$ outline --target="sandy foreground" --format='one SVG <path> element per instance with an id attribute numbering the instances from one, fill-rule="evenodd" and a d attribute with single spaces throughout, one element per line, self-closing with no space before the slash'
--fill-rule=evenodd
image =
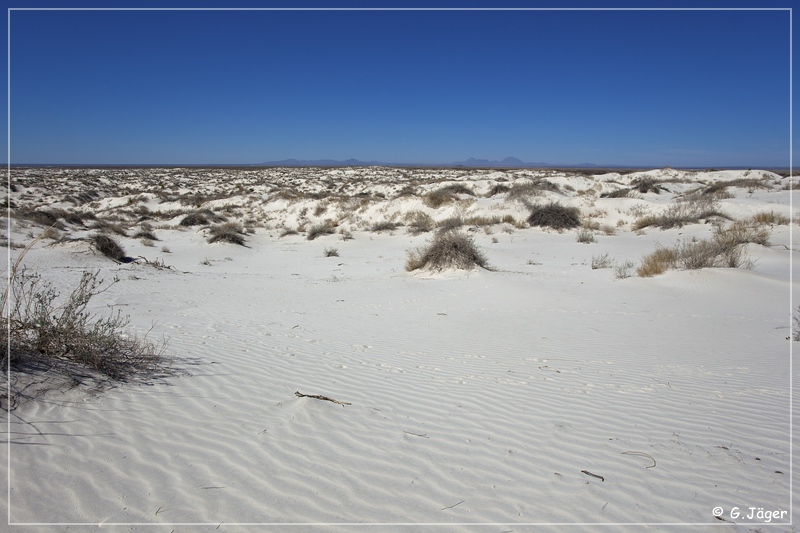
<path id="1" fill-rule="evenodd" d="M 675 269 L 654 277 L 638 277 L 636 268 L 655 247 L 709 238 L 715 229 L 766 212 L 792 217 L 789 179 L 764 170 L 691 172 L 666 169 L 622 175 L 523 170 L 367 169 L 70 169 L 16 169 L 12 174 L 12 218 L 4 239 L 12 261 L 47 226 L 17 214 L 34 208 L 93 213 L 97 218 L 62 224 L 64 229 L 36 242 L 23 262 L 66 291 L 86 269 L 121 281 L 92 302 L 95 310 L 119 309 L 131 318 L 130 333 L 168 338 L 173 375 L 104 387 L 63 385 L 2 415 L 10 431 L 0 466 L 9 483 L 7 531 L 157 530 L 162 531 L 529 531 L 704 530 L 703 524 L 727 525 L 726 531 L 791 531 L 791 372 L 792 326 L 790 260 L 800 247 L 787 222 L 768 224 L 771 245 L 744 244 L 753 268 Z M 406 252 L 432 240 L 437 225 L 455 217 L 487 257 L 494 270 L 406 272 Z M 664 229 L 635 224 L 719 183 L 731 183 L 713 198 L 725 217 Z M 578 242 L 576 228 L 560 232 L 526 225 L 528 205 L 551 201 L 578 207 L 594 242 Z M 206 242 L 210 225 L 179 226 L 196 209 L 207 209 L 245 225 L 245 245 Z M 97 232 L 97 220 L 123 225 L 128 237 L 116 236 L 134 263 L 117 263 L 95 251 L 83 238 Z M 663 189 L 611 198 L 600 195 L 634 186 L 648 177 Z M 434 208 L 426 195 L 453 183 L 468 187 Z M 416 211 L 430 216 L 434 229 L 412 235 L 409 222 Z M 519 197 L 501 187 L 544 181 L 552 185 Z M 159 241 L 132 237 L 146 223 Z M 320 224 L 334 230 L 309 241 L 309 231 Z M 591 268 L 601 255 L 608 254 L 609 268 Z M 325 395 L 348 405 L 295 395 Z"/>

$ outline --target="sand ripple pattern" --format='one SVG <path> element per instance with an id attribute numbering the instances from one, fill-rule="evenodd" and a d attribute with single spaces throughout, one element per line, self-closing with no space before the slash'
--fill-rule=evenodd
<path id="1" fill-rule="evenodd" d="M 418 280 L 405 276 L 376 280 L 374 290 L 359 291 L 361 280 L 330 283 L 301 276 L 260 276 L 249 285 L 230 273 L 230 282 L 197 279 L 201 274 L 173 276 L 168 283 L 179 285 L 162 298 L 152 298 L 164 277 L 151 276 L 111 298 L 126 299 L 131 309 L 155 312 L 185 375 L 163 383 L 120 388 L 99 395 L 61 394 L 22 409 L 12 421 L 12 520 L 102 523 L 520 523 L 711 522 L 714 506 L 788 507 L 788 377 L 782 356 L 788 348 L 771 321 L 708 302 L 706 298 L 651 284 L 651 295 L 633 298 L 635 291 L 649 290 L 635 283 L 616 285 L 590 305 L 580 299 L 559 297 L 545 280 L 499 273 L 477 279 Z M 295 390 L 351 402 L 345 406 L 295 395 Z"/>

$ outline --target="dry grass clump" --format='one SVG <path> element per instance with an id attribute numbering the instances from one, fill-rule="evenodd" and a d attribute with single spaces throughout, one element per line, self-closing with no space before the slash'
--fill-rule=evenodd
<path id="1" fill-rule="evenodd" d="M 323 252 L 325 257 L 338 257 L 339 255 L 338 249 L 331 247 L 326 247 Z"/>
<path id="2" fill-rule="evenodd" d="M 98 233 L 89 237 L 89 242 L 94 248 L 105 256 L 119 262 L 130 262 L 132 259 L 126 256 L 123 248 L 115 238 L 105 233 Z"/>
<path id="3" fill-rule="evenodd" d="M 578 231 L 576 239 L 580 243 L 588 244 L 596 242 L 595 235 L 594 237 L 594 232 L 587 228 L 583 228 Z"/>
<path id="4" fill-rule="evenodd" d="M 426 232 L 430 232 L 434 227 L 435 223 L 433 218 L 425 212 L 419 211 L 410 211 L 405 216 L 405 220 L 407 229 L 410 234 L 415 235 Z"/>
<path id="5" fill-rule="evenodd" d="M 53 372 L 74 377 L 87 374 L 80 369 L 89 369 L 113 380 L 124 380 L 137 375 L 151 375 L 165 371 L 168 367 L 164 357 L 166 342 L 158 344 L 124 333 L 129 320 L 118 312 L 101 318 L 86 310 L 90 300 L 117 282 L 116 278 L 109 284 L 104 285 L 97 272 L 84 272 L 77 286 L 64 298 L 60 298 L 59 292 L 39 274 L 20 266 L 21 257 L 11 270 L 10 282 L 2 296 L 2 320 L 7 327 L 0 328 L 0 358 L 4 367 L 8 364 L 17 372 L 30 374 Z M 12 409 L 25 392 L 17 389 L 14 382 L 5 409 Z"/>
<path id="6" fill-rule="evenodd" d="M 751 192 L 757 189 L 771 189 L 772 187 L 767 179 L 745 178 L 740 178 L 733 180 L 716 182 L 709 185 L 702 190 L 702 195 L 716 196 L 724 192 L 728 187 L 744 188 Z"/>
<path id="7" fill-rule="evenodd" d="M 508 192 L 511 188 L 509 186 L 502 184 L 494 184 L 489 190 L 486 195 L 486 197 L 491 197 Z"/>
<path id="8" fill-rule="evenodd" d="M 458 231 L 447 231 L 436 235 L 426 246 L 409 251 L 406 266 L 406 271 L 412 271 L 422 269 L 437 271 L 452 269 L 470 270 L 477 267 L 489 269 L 488 260 L 476 246 L 472 237 Z"/>
<path id="9" fill-rule="evenodd" d="M 464 219 L 460 216 L 453 216 L 441 220 L 436 223 L 437 231 L 444 232 L 459 228 L 464 225 Z"/>
<path id="10" fill-rule="evenodd" d="M 392 221 L 385 220 L 376 223 L 371 226 L 370 231 L 372 232 L 394 231 L 400 224 Z"/>
<path id="11" fill-rule="evenodd" d="M 612 260 L 607 252 L 605 254 L 593 256 L 591 260 L 591 269 L 601 269 L 610 268 L 614 263 L 613 258 Z"/>
<path id="12" fill-rule="evenodd" d="M 762 227 L 754 227 L 739 221 L 727 228 L 717 227 L 711 239 L 696 240 L 688 242 L 681 242 L 670 248 L 659 248 L 645 257 L 637 270 L 637 274 L 642 277 L 648 277 L 660 274 L 667 270 L 676 268 L 689 270 L 714 267 L 735 268 L 752 268 L 752 261 L 747 257 L 744 246 L 749 243 L 768 245 L 769 231 Z"/>
<path id="13" fill-rule="evenodd" d="M 540 179 L 532 182 L 522 182 L 514 183 L 508 192 L 508 200 L 523 199 L 532 196 L 540 196 L 544 191 L 557 192 L 561 192 L 559 186 L 545 179 Z"/>
<path id="14" fill-rule="evenodd" d="M 188 227 L 209 225 L 207 224 L 225 222 L 227 219 L 223 216 L 215 213 L 209 209 L 202 209 L 190 213 L 184 217 L 179 224 L 179 226 Z"/>
<path id="15" fill-rule="evenodd" d="M 423 201 L 427 207 L 435 209 L 447 203 L 457 200 L 460 194 L 472 196 L 476 196 L 474 192 L 463 184 L 451 184 L 430 192 L 423 197 Z"/>
<path id="16" fill-rule="evenodd" d="M 652 226 L 667 229 L 675 227 L 683 227 L 684 225 L 715 217 L 728 219 L 730 218 L 719 210 L 716 202 L 713 198 L 698 196 L 691 196 L 669 205 L 665 211 L 658 215 L 647 215 L 636 220 L 632 226 L 632 230 L 637 231 Z"/>
<path id="17" fill-rule="evenodd" d="M 635 272 L 641 277 L 650 277 L 664 273 L 667 270 L 674 267 L 677 261 L 677 251 L 673 248 L 667 248 L 659 247 L 653 252 L 644 257 L 640 265 Z"/>
<path id="18" fill-rule="evenodd" d="M 772 211 L 768 212 L 763 212 L 757 213 L 750 218 L 751 221 L 756 224 L 777 225 L 787 225 L 790 223 L 790 219 L 783 215 L 777 214 Z"/>
<path id="19" fill-rule="evenodd" d="M 59 220 L 63 213 L 59 210 L 35 209 L 23 209 L 13 212 L 16 218 L 28 220 L 43 226 L 53 227 L 60 230 L 66 229 L 65 225 Z"/>
<path id="20" fill-rule="evenodd" d="M 235 222 L 227 222 L 220 224 L 212 225 L 209 230 L 209 236 L 206 241 L 209 243 L 222 242 L 226 242 L 244 246 L 245 242 L 244 236 L 245 232 L 241 223 Z"/>
<path id="21" fill-rule="evenodd" d="M 570 229 L 581 225 L 580 212 L 578 208 L 564 206 L 556 202 L 552 202 L 544 205 L 530 205 L 531 213 L 526 221 L 532 226 L 548 227 L 559 230 L 564 229 Z"/>
<path id="22" fill-rule="evenodd" d="M 668 190 L 659 184 L 663 183 L 650 177 L 642 177 L 632 182 L 633 187 L 629 191 L 635 191 L 643 194 L 651 192 L 658 194 L 663 191 L 667 191 Z"/>
<path id="23" fill-rule="evenodd" d="M 468 225 L 473 226 L 485 227 L 494 225 L 499 224 L 503 221 L 501 217 L 496 215 L 494 216 L 473 216 L 468 218 L 464 220 L 464 224 Z"/>
<path id="24" fill-rule="evenodd" d="M 313 240 L 320 236 L 324 235 L 333 234 L 335 231 L 334 227 L 328 223 L 321 223 L 312 226 L 308 229 L 306 234 L 307 240 Z"/>
<path id="25" fill-rule="evenodd" d="M 609 192 L 601 193 L 600 198 L 620 198 L 629 197 L 632 190 L 631 188 L 622 188 Z"/>
<path id="26" fill-rule="evenodd" d="M 145 227 L 143 227 L 134 234 L 133 238 L 142 239 L 146 239 L 152 241 L 156 241 L 160 240 L 156 236 L 151 230 Z"/>

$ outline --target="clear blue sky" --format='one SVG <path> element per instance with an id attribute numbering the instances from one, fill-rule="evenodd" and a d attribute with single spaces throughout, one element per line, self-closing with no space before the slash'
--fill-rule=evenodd
<path id="1" fill-rule="evenodd" d="M 53 164 L 249 164 L 282 159 L 354 159 L 404 163 L 447 163 L 472 157 L 498 160 L 511 155 L 527 162 L 612 164 L 656 166 L 789 166 L 790 22 L 789 11 L 94 11 L 10 11 L 11 163 Z M 34 3 L 11 0 L 12 7 L 113 5 L 71 1 Z M 792 1 L 729 3 L 729 5 L 791 7 Z M 124 6 L 206 6 L 235 4 L 132 3 Z M 250 0 L 242 6 L 275 5 Z M 546 5 L 519 2 L 505 6 Z"/>

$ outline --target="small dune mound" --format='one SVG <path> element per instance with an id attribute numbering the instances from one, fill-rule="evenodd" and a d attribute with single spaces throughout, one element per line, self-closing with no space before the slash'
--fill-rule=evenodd
<path id="1" fill-rule="evenodd" d="M 484 254 L 477 248 L 472 237 L 457 231 L 447 231 L 438 234 L 425 246 L 409 251 L 406 266 L 407 271 L 421 270 L 440 271 L 453 269 L 464 270 L 471 270 L 476 267 L 489 269 L 488 261 Z"/>

